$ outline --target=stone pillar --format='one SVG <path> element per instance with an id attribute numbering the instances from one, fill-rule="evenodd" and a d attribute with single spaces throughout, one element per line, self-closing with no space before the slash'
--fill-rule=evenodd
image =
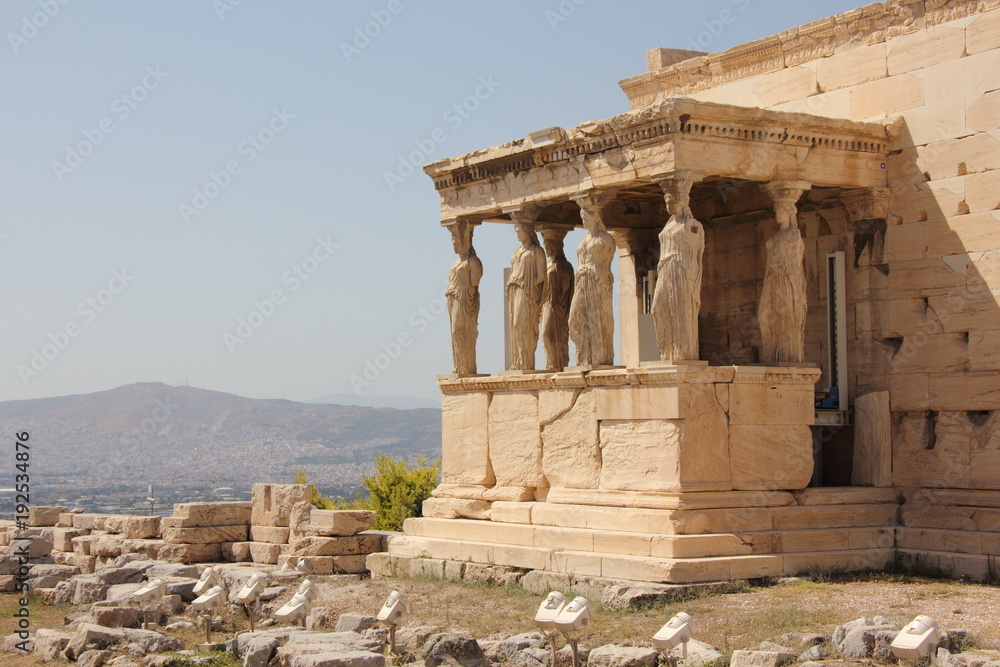
<path id="1" fill-rule="evenodd" d="M 502 209 L 504 213 L 509 213 L 514 223 L 514 228 L 521 246 L 517 248 L 511 260 L 511 271 L 505 288 L 510 324 L 511 356 L 510 370 L 530 371 L 535 369 L 535 352 L 538 341 L 543 291 L 546 274 L 545 253 L 538 242 L 534 226 L 540 211 L 536 205 L 527 204 L 519 207 Z"/>
<path id="2" fill-rule="evenodd" d="M 561 371 L 569 365 L 569 314 L 574 288 L 574 273 L 572 265 L 566 258 L 563 244 L 566 234 L 572 229 L 572 225 L 562 225 L 545 223 L 541 230 L 545 252 L 548 259 L 546 267 L 546 279 L 543 293 L 541 319 L 541 335 L 546 357 L 546 371 Z"/>
<path id="3" fill-rule="evenodd" d="M 621 364 L 628 368 L 639 367 L 642 361 L 641 326 L 640 321 L 644 314 L 650 312 L 644 302 L 645 296 L 642 283 L 651 270 L 655 270 L 658 256 L 658 243 L 655 229 L 637 228 L 638 229 L 616 230 L 612 235 L 618 248 L 619 266 L 619 291 Z"/>
<path id="4" fill-rule="evenodd" d="M 703 226 L 694 217 L 690 209 L 690 191 L 694 182 L 702 178 L 702 174 L 686 170 L 680 170 L 654 179 L 663 189 L 668 219 L 659 235 L 660 252 L 657 267 L 657 280 L 653 301 L 653 315 L 660 360 L 675 363 L 699 360 L 698 317 L 700 309 L 705 233 Z"/>
<path id="5" fill-rule="evenodd" d="M 868 260 L 867 264 L 871 266 L 882 264 L 884 260 L 884 245 L 889 203 L 891 198 L 891 188 L 863 188 L 843 191 L 839 194 L 849 222 L 849 228 L 853 238 L 854 254 L 854 267 L 858 267 L 862 256 L 867 248 Z"/>
<path id="6" fill-rule="evenodd" d="M 766 241 L 767 260 L 763 287 L 758 308 L 758 316 L 762 340 L 761 361 L 765 363 L 800 363 L 804 361 L 805 329 L 807 306 L 806 280 L 803 264 L 804 246 L 797 222 L 797 202 L 804 191 L 810 188 L 810 184 L 802 181 L 774 181 L 761 186 L 773 202 L 778 228 Z"/>
<path id="7" fill-rule="evenodd" d="M 578 266 L 569 319 L 570 336 L 576 347 L 576 366 L 581 367 L 610 366 L 614 361 L 613 275 L 610 267 L 615 254 L 615 244 L 603 221 L 603 208 L 612 200 L 610 195 L 592 190 L 570 196 L 580 206 L 582 222 L 588 233 L 578 247 Z"/>
<path id="8" fill-rule="evenodd" d="M 472 240 L 474 226 L 481 223 L 462 219 L 450 219 L 442 222 L 443 226 L 451 232 L 453 246 L 458 258 L 449 271 L 448 286 L 445 293 L 449 314 L 453 360 L 453 373 L 459 375 L 472 375 L 477 373 L 476 346 L 478 335 L 478 318 L 480 307 L 479 285 L 483 271 L 482 263 L 476 255 Z"/>

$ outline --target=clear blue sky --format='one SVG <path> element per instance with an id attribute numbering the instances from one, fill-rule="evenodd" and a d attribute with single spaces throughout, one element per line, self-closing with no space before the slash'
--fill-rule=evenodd
<path id="1" fill-rule="evenodd" d="M 353 391 L 351 379 L 402 333 L 410 342 L 363 391 L 436 398 L 435 375 L 451 371 L 447 318 L 439 316 L 448 268 L 454 259 L 448 233 L 439 227 L 438 196 L 420 169 L 389 186 L 385 174 L 414 150 L 423 163 L 516 139 L 540 128 L 608 117 L 629 108 L 617 81 L 644 71 L 646 50 L 655 46 L 720 50 L 855 7 L 851 1 L 750 0 L 652 1 L 547 0 L 435 1 L 200 0 L 116 1 L 5 0 L 0 6 L 0 87 L 3 93 L 0 145 L 0 401 L 82 393 L 143 381 L 177 382 L 249 396 L 300 400 Z M 509 227 L 477 230 L 476 246 L 485 266 L 479 348 L 480 372 L 502 370 L 502 271 L 517 243 Z M 452 108 L 478 91 L 482 100 L 460 114 Z M 447 137 L 441 144 L 427 141 L 438 127 Z M 258 326 L 237 331 L 240 317 Z M 277 289 L 280 303 L 267 304 Z"/>

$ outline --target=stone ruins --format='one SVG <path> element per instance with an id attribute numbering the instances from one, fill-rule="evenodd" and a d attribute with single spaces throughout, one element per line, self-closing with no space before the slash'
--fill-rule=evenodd
<path id="1" fill-rule="evenodd" d="M 368 557 L 373 572 L 457 573 L 469 563 L 552 573 L 558 577 L 680 582 L 786 575 L 808 570 L 882 568 L 896 560 L 981 579 L 1000 569 L 1000 242 L 1000 0 L 892 0 L 837 15 L 715 54 L 652 48 L 645 72 L 620 82 L 631 108 L 619 115 L 570 128 L 550 127 L 508 143 L 426 165 L 441 199 L 441 223 L 457 239 L 449 289 L 455 368 L 438 380 L 443 396 L 443 481 L 402 535 L 389 539 L 389 552 Z M 512 262 L 505 303 L 486 306 L 509 309 L 510 367 L 488 375 L 475 363 L 480 279 L 497 280 L 505 266 L 483 266 L 472 249 L 473 230 L 481 224 L 511 225 Z M 583 228 L 574 276 L 561 247 L 568 231 Z"/>

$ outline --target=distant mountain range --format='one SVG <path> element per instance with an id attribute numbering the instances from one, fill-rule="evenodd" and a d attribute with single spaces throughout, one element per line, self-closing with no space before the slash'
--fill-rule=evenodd
<path id="1" fill-rule="evenodd" d="M 407 410 L 246 398 L 221 392 L 157 383 L 141 383 L 89 394 L 29 400 L 0 402 L 0 429 L 6 434 L 28 430 L 30 434 L 32 477 L 71 486 L 120 483 L 247 487 L 259 481 L 290 482 L 296 470 L 303 469 L 320 488 L 358 486 L 379 452 L 409 459 L 422 452 L 432 458 L 441 455 L 440 410 L 424 408 Z"/>
<path id="2" fill-rule="evenodd" d="M 311 400 L 307 403 L 333 404 L 349 406 L 366 406 L 378 408 L 415 409 L 423 408 L 440 409 L 441 405 L 440 399 L 435 400 L 418 398 L 410 396 L 396 395 L 372 395 L 350 394 L 330 394 Z"/>

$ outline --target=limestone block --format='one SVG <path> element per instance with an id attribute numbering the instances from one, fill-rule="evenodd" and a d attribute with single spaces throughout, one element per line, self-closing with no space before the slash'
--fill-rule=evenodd
<path id="1" fill-rule="evenodd" d="M 57 528 L 53 530 L 53 549 L 57 551 L 66 552 L 70 552 L 74 550 L 72 540 L 77 537 L 87 535 L 89 531 L 80 530 L 69 528 Z"/>
<path id="2" fill-rule="evenodd" d="M 60 514 L 66 512 L 66 508 L 59 506 L 30 506 L 28 512 L 28 525 L 33 527 L 50 526 L 54 526 L 59 522 Z"/>
<path id="3" fill-rule="evenodd" d="M 970 213 L 1000 209 L 1000 170 L 993 170 L 970 175 L 965 182 L 966 193 L 965 200 L 969 209 Z"/>
<path id="4" fill-rule="evenodd" d="M 174 505 L 173 514 L 170 521 L 177 527 L 224 526 L 233 525 L 246 525 L 250 523 L 251 515 L 251 502 L 205 502 L 203 503 L 179 503 Z"/>
<path id="5" fill-rule="evenodd" d="M 735 650 L 732 655 L 730 667 L 777 667 L 794 661 L 796 657 L 795 653 L 789 652 L 767 651 Z"/>
<path id="6" fill-rule="evenodd" d="M 891 150 L 898 150 L 906 147 L 923 145 L 937 141 L 965 136 L 970 133 L 966 123 L 966 101 L 959 98 L 933 103 L 928 103 L 921 107 L 903 111 L 901 115 L 904 120 L 899 137 L 890 144 Z"/>
<path id="7" fill-rule="evenodd" d="M 967 176 L 957 176 L 957 177 L 893 187 L 889 209 L 890 215 L 903 223 L 937 219 L 961 214 L 963 210 L 961 206 L 966 197 Z M 891 252 L 889 240 L 891 234 L 898 225 L 892 225 L 887 230 L 887 252 Z"/>
<path id="8" fill-rule="evenodd" d="M 774 528 L 780 530 L 807 530 L 821 526 L 827 529 L 845 527 L 877 527 L 892 526 L 896 524 L 897 503 L 885 504 L 790 506 L 771 509 L 771 518 Z"/>
<path id="9" fill-rule="evenodd" d="M 72 524 L 73 528 L 89 530 L 104 530 L 104 519 L 106 515 L 98 514 L 82 513 L 73 515 Z"/>
<path id="10" fill-rule="evenodd" d="M 230 542 L 221 544 L 221 551 L 222 557 L 225 562 L 247 562 L 252 561 L 250 547 L 250 542 Z"/>
<path id="11" fill-rule="evenodd" d="M 494 522 L 499 522 L 521 524 L 531 524 L 531 511 L 535 503 L 529 502 L 523 503 L 498 501 L 492 503 L 489 513 L 490 520 Z"/>
<path id="12" fill-rule="evenodd" d="M 280 555 L 281 545 L 269 543 L 257 542 L 249 542 L 250 559 L 255 563 L 276 564 Z"/>
<path id="13" fill-rule="evenodd" d="M 329 574 L 360 574 L 368 571 L 366 563 L 368 555 L 364 554 L 356 554 L 354 555 L 324 556 L 309 556 L 308 561 L 313 567 L 312 573 L 316 575 Z M 278 557 L 277 564 L 282 567 L 287 562 L 293 569 L 304 556 L 282 555 Z"/>
<path id="14" fill-rule="evenodd" d="M 817 84 L 817 74 L 810 67 L 796 66 L 783 69 L 763 76 L 755 82 L 754 91 L 762 106 L 768 107 L 790 101 L 807 97 L 820 91 Z"/>
<path id="15" fill-rule="evenodd" d="M 257 526 L 288 527 L 292 506 L 297 502 L 307 502 L 311 499 L 312 486 L 307 484 L 254 484 L 252 488 L 251 513 L 250 525 Z"/>
<path id="16" fill-rule="evenodd" d="M 681 404 L 681 387 L 674 385 L 628 385 L 619 387 L 599 387 L 592 390 L 596 396 L 596 411 L 598 420 L 679 419 L 688 416 Z"/>
<path id="17" fill-rule="evenodd" d="M 752 77 L 719 85 L 689 94 L 692 98 L 703 101 L 752 107 L 760 105 L 754 93 L 756 77 Z"/>
<path id="18" fill-rule="evenodd" d="M 162 530 L 164 542 L 168 544 L 202 544 L 228 542 L 245 542 L 248 537 L 248 528 L 244 525 L 238 526 L 213 526 L 184 528 L 166 527 Z"/>
<path id="19" fill-rule="evenodd" d="M 970 410 L 975 411 L 1000 410 L 1000 378 L 995 371 L 971 371 L 964 373 L 928 373 L 928 382 L 929 402 L 931 409 L 957 411 Z"/>
<path id="20" fill-rule="evenodd" d="M 971 55 L 994 49 L 1000 48 L 1000 9 L 994 9 L 972 18 L 971 22 L 966 27 L 966 52 Z"/>
<path id="21" fill-rule="evenodd" d="M 785 385 L 749 384 L 734 383 L 729 387 L 730 399 L 729 419 L 731 424 L 813 424 L 814 418 L 813 387 L 804 385 Z"/>
<path id="22" fill-rule="evenodd" d="M 969 367 L 969 346 L 964 337 L 957 337 L 951 333 L 928 335 L 924 335 L 918 331 L 913 335 L 905 337 L 901 346 L 892 356 L 889 366 L 893 373 L 928 373 L 936 371 L 966 371 Z"/>
<path id="23" fill-rule="evenodd" d="M 221 546 L 218 542 L 211 544 L 165 544 L 159 550 L 158 559 L 173 563 L 217 562 L 221 561 Z"/>
<path id="24" fill-rule="evenodd" d="M 982 580 L 991 576 L 990 563 L 991 557 L 983 555 L 963 554 L 954 554 L 921 550 L 898 549 L 899 561 L 903 567 L 914 568 L 931 568 L 940 570 L 946 573 L 946 576 L 957 578 L 966 577 L 976 580 Z"/>
<path id="25" fill-rule="evenodd" d="M 993 169 L 1000 159 L 1000 141 L 990 133 L 983 132 L 967 137 L 940 141 L 928 144 L 922 155 L 923 171 L 927 173 L 932 180 L 985 171 Z"/>
<path id="26" fill-rule="evenodd" d="M 944 25 L 917 31 L 900 37 L 890 42 L 887 59 L 888 73 L 892 75 L 901 74 L 940 63 L 956 60 L 962 57 L 965 51 L 965 29 Z"/>
<path id="27" fill-rule="evenodd" d="M 877 119 L 903 110 L 921 107 L 924 103 L 924 79 L 908 74 L 903 74 L 859 85 L 853 90 L 851 96 L 851 120 Z"/>
<path id="28" fill-rule="evenodd" d="M 550 486 L 564 486 L 578 488 L 594 488 L 598 487 L 601 464 L 601 453 L 598 438 L 598 420 L 596 406 L 598 390 L 551 389 L 539 393 L 539 417 L 541 425 L 542 457 L 541 465 L 544 475 Z"/>
<path id="29" fill-rule="evenodd" d="M 55 526 L 61 527 L 70 528 L 72 527 L 72 518 L 75 514 L 71 512 L 62 512 L 59 516 L 59 520 Z"/>
<path id="30" fill-rule="evenodd" d="M 432 517 L 450 519 L 463 517 L 473 519 L 488 519 L 491 504 L 489 501 L 479 500 L 444 498 L 429 498 L 422 503 L 422 515 L 426 517 Z"/>
<path id="31" fill-rule="evenodd" d="M 886 487 L 892 486 L 892 435 L 889 392 L 873 392 L 855 399 L 855 431 L 852 484 L 858 486 Z"/>
<path id="32" fill-rule="evenodd" d="M 127 541 L 120 536 L 114 535 L 101 535 L 90 543 L 90 548 L 89 555 L 108 557 L 116 557 L 122 554 L 123 550 L 123 543 Z M 74 545 L 76 544 L 74 539 Z"/>
<path id="33" fill-rule="evenodd" d="M 600 476 L 600 489 L 663 491 L 681 491 L 680 467 L 681 425 L 676 421 L 656 419 L 638 421 L 624 420 L 607 420 L 600 423 L 599 433 L 603 460 Z"/>
<path id="34" fill-rule="evenodd" d="M 905 526 L 923 528 L 938 528 L 968 531 L 991 532 L 1000 532 L 1000 508 L 966 507 L 920 504 L 912 504 L 908 502 L 901 507 L 901 523 Z"/>
<path id="35" fill-rule="evenodd" d="M 162 518 L 155 516 L 109 515 L 104 518 L 105 530 L 113 534 L 118 534 L 127 539 L 143 539 L 159 537 L 160 522 Z"/>
<path id="36" fill-rule="evenodd" d="M 328 536 L 346 536 L 355 535 L 371 528 L 375 521 L 376 515 L 374 511 L 366 510 L 321 510 L 313 508 L 310 512 L 306 532 L 317 535 Z"/>
<path id="37" fill-rule="evenodd" d="M 887 77 L 887 50 L 886 43 L 864 46 L 834 54 L 819 61 L 816 74 L 819 87 L 824 91 L 830 91 Z"/>
<path id="38" fill-rule="evenodd" d="M 628 647 L 609 644 L 591 650 L 587 659 L 587 664 L 593 667 L 654 667 L 658 660 L 658 651 L 652 648 Z"/>
<path id="39" fill-rule="evenodd" d="M 287 544 L 288 540 L 290 529 L 286 527 L 262 526 L 254 525 L 250 527 L 249 535 L 249 539 L 254 542 L 264 542 L 276 544 Z M 237 540 L 225 540 L 228 541 L 239 541 Z"/>
<path id="40" fill-rule="evenodd" d="M 969 56 L 916 71 L 914 75 L 924 79 L 926 83 L 925 92 L 928 103 L 933 104 L 944 101 L 958 100 L 963 101 L 975 101 L 975 96 L 1000 87 L 1000 72 L 995 71 L 1000 59 L 1000 49 Z"/>
<path id="41" fill-rule="evenodd" d="M 755 549 L 754 545 L 748 534 L 721 534 L 717 535 L 688 535 L 656 536 L 652 537 L 650 548 L 650 556 L 658 558 L 695 558 L 725 556 L 748 555 L 761 552 Z"/>
<path id="42" fill-rule="evenodd" d="M 289 543 L 305 537 L 310 514 L 314 508 L 311 502 L 302 501 L 294 504 L 291 511 L 289 521 L 290 534 L 289 535 Z"/>
<path id="43" fill-rule="evenodd" d="M 443 394 L 442 399 L 442 481 L 451 484 L 469 484 L 492 485 L 495 481 L 488 454 L 488 411 L 490 396 L 486 391 L 460 394 Z"/>
<path id="44" fill-rule="evenodd" d="M 526 502 L 534 500 L 535 496 L 535 489 L 532 487 L 510 486 L 494 486 L 485 488 L 482 495 L 483 500 L 490 501 Z"/>
<path id="45" fill-rule="evenodd" d="M 966 123 L 969 129 L 981 131 L 996 130 L 1000 125 L 1000 91 L 993 91 L 983 95 L 968 107 L 966 114 Z"/>
<path id="46" fill-rule="evenodd" d="M 896 529 L 896 547 L 904 549 L 915 549 L 956 553 L 983 554 L 983 533 L 952 530 L 914 528 L 901 527 Z"/>
<path id="47" fill-rule="evenodd" d="M 766 425 L 732 424 L 729 429 L 732 488 L 739 490 L 788 490 L 805 488 L 811 480 L 813 465 L 812 435 L 809 427 L 804 425 Z"/>
<path id="48" fill-rule="evenodd" d="M 494 394 L 488 409 L 489 455 L 497 485 L 510 486 L 543 487 L 548 485 L 543 475 L 541 463 L 541 445 L 538 410 L 538 399 L 536 393 L 525 391 L 511 391 Z"/>
<path id="49" fill-rule="evenodd" d="M 381 535 L 358 535 L 339 537 L 306 537 L 293 546 L 292 555 L 301 556 L 324 556 L 345 555 L 366 554 L 381 550 Z"/>
<path id="50" fill-rule="evenodd" d="M 790 101 L 773 107 L 774 110 L 798 113 L 807 113 L 832 118 L 851 119 L 851 88 L 842 88 L 834 91 L 813 95 L 804 99 Z M 725 267 L 729 269 L 744 267 Z"/>

